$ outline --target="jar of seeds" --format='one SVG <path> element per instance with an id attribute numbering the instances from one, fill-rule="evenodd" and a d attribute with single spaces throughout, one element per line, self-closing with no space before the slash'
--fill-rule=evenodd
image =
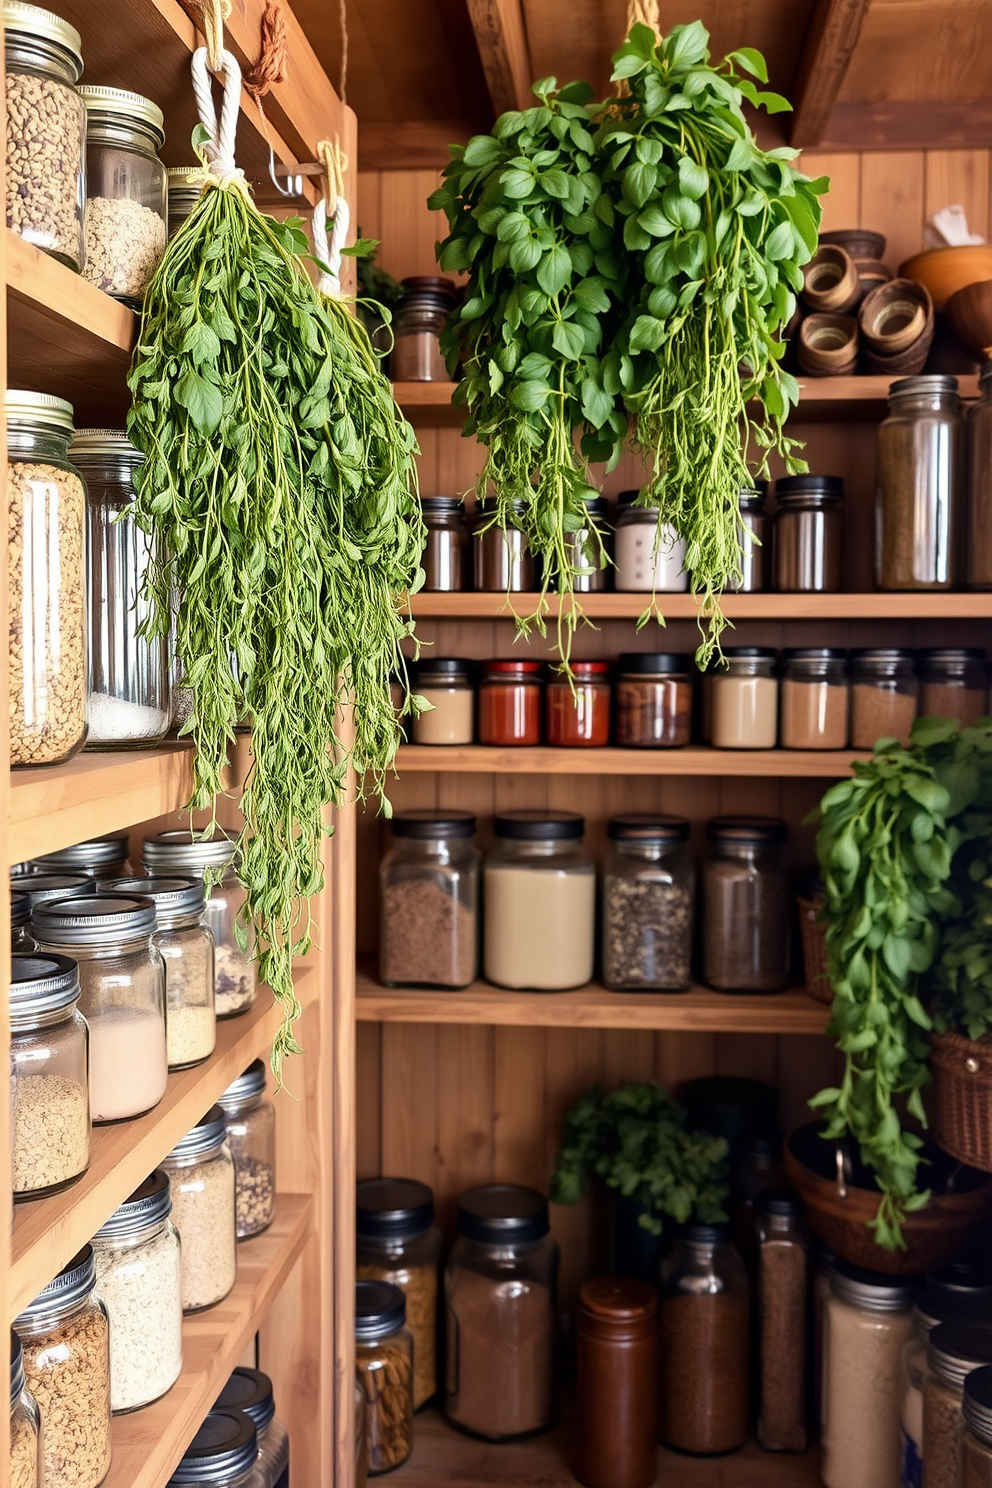
<path id="1" fill-rule="evenodd" d="M 6 193 L 7 225 L 20 236 L 78 272 L 84 261 L 83 224 L 85 109 L 75 86 L 82 72 L 81 39 L 76 29 L 56 15 L 20 0 L 4 0 L 6 94 Z"/>
<path id="2" fill-rule="evenodd" d="M 194 1128 L 179 1141 L 161 1164 L 170 1177 L 174 1220 L 182 1241 L 182 1299 L 184 1312 L 196 1312 L 213 1305 L 228 1294 L 236 1280 L 235 1173 L 233 1160 L 227 1144 L 224 1111 L 215 1104 Z"/>
<path id="3" fill-rule="evenodd" d="M 406 1297 L 407 1321 L 414 1343 L 413 1408 L 419 1409 L 437 1390 L 437 1337 L 438 1270 L 442 1238 L 434 1223 L 434 1202 L 431 1188 L 413 1179 L 381 1178 L 362 1181 L 357 1186 L 357 1277 L 361 1280 L 387 1281 L 400 1287 Z"/>
<path id="4" fill-rule="evenodd" d="M 369 1476 L 388 1471 L 406 1460 L 412 1447 L 413 1398 L 412 1394 L 413 1346 L 411 1335 L 405 1325 L 406 1305 L 404 1294 L 398 1286 L 382 1281 L 356 1281 L 355 1295 L 356 1365 L 367 1395 L 366 1438 Z"/>
<path id="5" fill-rule="evenodd" d="M 86 185 L 84 278 L 138 311 L 146 289 L 164 253 L 166 238 L 166 170 L 156 154 L 164 142 L 163 113 L 154 102 L 138 94 L 115 88 L 86 86 L 79 89 L 86 109 Z"/>
<path id="6" fill-rule="evenodd" d="M 87 1169 L 90 1153 L 90 1121 L 88 1091 L 88 1028 L 77 1007 L 80 989 L 77 964 L 65 956 L 36 953 L 11 956 L 9 1005 L 12 1108 L 13 1190 L 16 1199 L 58 1192 L 77 1180 Z"/>
<path id="7" fill-rule="evenodd" d="M 40 1412 L 36 1401 L 27 1388 L 24 1371 L 22 1346 L 18 1334 L 12 1329 L 10 1335 L 10 1416 L 9 1439 L 9 1473 L 8 1488 L 43 1488 L 43 1463 Z"/>
<path id="8" fill-rule="evenodd" d="M 603 980 L 611 990 L 684 990 L 690 985 L 695 887 L 695 874 L 687 849 L 690 822 L 680 817 L 640 814 L 613 817 L 608 824 L 609 849 L 603 875 Z"/>
<path id="9" fill-rule="evenodd" d="M 236 1226 L 238 1239 L 247 1238 L 262 1231 L 271 1223 L 275 1209 L 275 1112 L 273 1104 L 265 1098 L 266 1066 L 262 1059 L 258 1059 L 219 1096 L 219 1104 L 224 1113 L 228 1144 L 235 1166 L 236 1190 Z"/>

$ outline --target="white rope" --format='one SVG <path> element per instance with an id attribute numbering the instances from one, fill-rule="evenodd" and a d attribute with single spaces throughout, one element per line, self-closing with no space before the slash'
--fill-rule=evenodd
<path id="1" fill-rule="evenodd" d="M 224 94 L 219 124 L 214 104 L 211 75 L 208 65 L 207 49 L 203 47 L 194 51 L 191 62 L 193 86 L 201 122 L 209 132 L 210 138 L 205 147 L 212 174 L 220 184 L 244 179 L 244 173 L 237 168 L 235 160 L 235 142 L 241 94 L 241 70 L 236 58 L 228 50 L 222 50 L 220 54 L 224 84 Z"/>
<path id="2" fill-rule="evenodd" d="M 326 199 L 322 198 L 315 207 L 312 218 L 312 231 L 315 257 L 331 272 L 321 271 L 318 287 L 319 292 L 331 297 L 341 297 L 340 273 L 342 250 L 346 245 L 350 223 L 350 210 L 344 195 L 338 195 L 331 236 L 329 244 L 326 231 L 327 211 Z"/>

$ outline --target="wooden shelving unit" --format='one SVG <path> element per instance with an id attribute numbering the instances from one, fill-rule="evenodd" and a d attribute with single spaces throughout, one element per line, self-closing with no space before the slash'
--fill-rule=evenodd
<path id="1" fill-rule="evenodd" d="M 402 745 L 398 754 L 396 767 L 401 776 L 422 773 L 574 776 L 578 777 L 629 776 L 678 776 L 804 778 L 836 778 L 848 772 L 854 759 L 865 757 L 866 751 L 722 750 L 701 746 L 667 749 L 515 747 Z"/>
<path id="2" fill-rule="evenodd" d="M 730 621 L 815 621 L 883 619 L 992 620 L 992 594 L 955 592 L 941 593 L 855 593 L 799 594 L 769 592 L 723 596 L 721 607 Z M 411 612 L 416 619 L 447 620 L 503 620 L 533 616 L 542 600 L 539 594 L 523 593 L 504 594 L 465 592 L 419 592 L 409 600 Z M 652 601 L 648 593 L 589 593 L 579 597 L 582 613 L 591 620 L 638 620 Z M 700 606 L 694 595 L 687 594 L 658 594 L 656 606 L 666 620 L 697 620 Z M 548 619 L 556 618 L 560 607 L 557 594 L 546 597 Z"/>

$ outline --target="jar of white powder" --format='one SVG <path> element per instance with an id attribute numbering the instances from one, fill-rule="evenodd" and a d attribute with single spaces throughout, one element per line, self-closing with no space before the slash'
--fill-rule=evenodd
<path id="1" fill-rule="evenodd" d="M 177 1379 L 182 1369 L 182 1319 L 180 1239 L 170 1216 L 172 1208 L 169 1178 L 161 1168 L 150 1175 L 113 1214 L 92 1239 L 98 1290 L 110 1317 L 111 1409 L 115 1414 L 135 1410 L 161 1397 Z"/>
<path id="2" fill-rule="evenodd" d="M 186 1136 L 177 1143 L 162 1164 L 170 1179 L 174 1221 L 182 1242 L 182 1302 L 184 1312 L 195 1312 L 211 1306 L 227 1295 L 235 1283 L 237 1267 L 236 1243 L 235 1168 L 226 1140 L 225 1116 L 220 1106 L 216 1104 Z"/>
<path id="3" fill-rule="evenodd" d="M 484 864 L 484 974 L 498 986 L 551 991 L 578 987 L 592 980 L 594 952 L 596 880 L 595 866 L 583 849 L 584 818 L 576 813 L 521 810 L 503 813 L 494 818 L 495 844 Z"/>
<path id="4" fill-rule="evenodd" d="M 10 1051 L 11 1062 L 13 1191 L 16 1199 L 57 1192 L 78 1179 L 88 1167 L 90 1149 L 90 1126 L 87 1087 L 87 1025 L 78 1010 L 79 982 L 77 965 L 66 956 L 37 953 L 12 955 L 9 988 Z"/>

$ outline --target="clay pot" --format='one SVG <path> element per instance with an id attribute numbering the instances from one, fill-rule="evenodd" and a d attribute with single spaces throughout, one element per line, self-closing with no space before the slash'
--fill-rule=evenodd
<path id="1" fill-rule="evenodd" d="M 853 260 L 876 261 L 883 259 L 886 245 L 886 238 L 879 233 L 864 229 L 845 229 L 825 232 L 819 235 L 819 244 L 843 247 Z"/>
<path id="2" fill-rule="evenodd" d="M 856 307 L 861 297 L 860 281 L 853 259 L 844 248 L 828 245 L 819 248 L 804 269 L 804 287 L 802 295 L 804 302 L 811 311 L 820 313 L 845 314 Z"/>
<path id="3" fill-rule="evenodd" d="M 858 316 L 859 326 L 865 347 L 879 356 L 892 357 L 906 352 L 920 341 L 929 327 L 932 340 L 933 306 L 929 293 L 924 287 L 909 279 L 894 279 L 875 288 L 862 303 Z"/>
<path id="4" fill-rule="evenodd" d="M 802 370 L 812 376 L 833 376 L 850 374 L 856 370 L 858 349 L 858 325 L 853 317 L 831 314 L 815 313 L 806 317 L 800 325 L 797 340 L 797 359 Z"/>
<path id="5" fill-rule="evenodd" d="M 930 293 L 936 310 L 943 311 L 950 297 L 965 286 L 992 279 L 992 244 L 946 246 L 926 251 L 916 255 L 900 266 L 899 274 L 926 286 Z"/>

